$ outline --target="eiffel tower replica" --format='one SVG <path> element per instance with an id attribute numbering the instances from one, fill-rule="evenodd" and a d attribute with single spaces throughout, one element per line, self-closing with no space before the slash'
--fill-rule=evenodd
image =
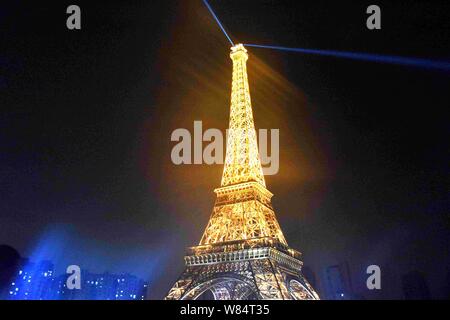
<path id="1" fill-rule="evenodd" d="M 211 217 L 198 246 L 188 248 L 185 259 L 185 270 L 166 296 L 165 300 L 262 300 L 267 299 L 290 300 L 311 300 L 320 298 L 301 273 L 302 266 L 301 253 L 289 247 L 278 223 L 271 202 L 272 193 L 266 187 L 258 150 L 252 110 L 246 64 L 248 57 L 247 51 L 241 43 L 231 48 L 230 56 L 233 62 L 231 105 L 225 164 L 220 188 L 214 190 L 217 196 Z"/>

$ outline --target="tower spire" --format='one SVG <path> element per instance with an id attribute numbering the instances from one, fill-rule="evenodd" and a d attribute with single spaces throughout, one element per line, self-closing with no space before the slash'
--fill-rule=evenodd
<path id="1" fill-rule="evenodd" d="M 256 134 L 253 117 L 250 93 L 246 65 L 248 58 L 247 49 L 241 44 L 232 47 L 230 56 L 233 62 L 232 90 L 231 95 L 230 117 L 227 141 L 226 157 L 222 179 L 222 187 L 239 183 L 254 181 L 265 187 L 265 182 L 259 156 Z"/>
<path id="2" fill-rule="evenodd" d="M 259 156 L 252 110 L 246 63 L 248 59 L 247 51 L 241 43 L 232 47 L 230 56 L 233 62 L 232 86 L 229 128 L 228 132 L 226 157 L 222 179 L 221 186 L 215 190 L 217 197 L 213 212 L 199 245 L 206 245 L 231 241 L 238 241 L 259 238 L 271 238 L 283 244 L 288 245 L 277 221 L 271 205 L 272 193 L 266 189 L 265 182 Z"/>

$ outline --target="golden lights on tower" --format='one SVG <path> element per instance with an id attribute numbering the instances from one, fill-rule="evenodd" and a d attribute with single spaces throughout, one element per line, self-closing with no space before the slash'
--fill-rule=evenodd
<path id="1" fill-rule="evenodd" d="M 301 273 L 302 266 L 301 253 L 289 248 L 276 218 L 271 203 L 272 193 L 266 187 L 259 154 L 253 117 L 246 63 L 249 55 L 243 45 L 232 46 L 230 56 L 233 62 L 233 69 L 229 127 L 227 141 L 226 158 L 220 187 L 214 190 L 217 197 L 210 219 L 198 246 L 189 248 L 185 259 L 185 269 L 168 293 L 165 300 L 199 300 L 206 292 L 210 292 L 215 300 L 238 300 L 281 299 L 288 300 L 319 299 L 318 295 Z"/>
<path id="2" fill-rule="evenodd" d="M 282 243 L 287 244 L 276 218 L 271 203 L 272 193 L 266 189 L 265 181 L 259 156 L 254 122 L 253 117 L 246 63 L 248 59 L 247 51 L 241 43 L 231 48 L 230 56 L 233 62 L 232 86 L 229 127 L 227 141 L 227 148 L 221 187 L 215 190 L 217 197 L 211 218 L 200 242 L 201 245 L 231 241 L 267 237 L 276 239 Z"/>

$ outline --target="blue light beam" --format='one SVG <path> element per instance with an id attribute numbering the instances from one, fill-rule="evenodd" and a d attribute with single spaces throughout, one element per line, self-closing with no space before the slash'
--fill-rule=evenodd
<path id="1" fill-rule="evenodd" d="M 212 8 L 209 4 L 207 0 L 203 0 L 203 1 L 205 5 L 208 9 L 214 18 L 225 35 L 232 46 L 234 46 L 234 44 L 230 37 L 223 26 L 219 19 L 214 12 Z"/>
<path id="2" fill-rule="evenodd" d="M 392 56 L 373 54 L 339 51 L 296 48 L 250 44 L 245 44 L 243 45 L 249 47 L 262 48 L 294 52 L 319 55 L 324 56 L 328 56 L 351 59 L 355 60 L 368 61 L 382 63 L 387 63 L 406 66 L 411 66 L 429 69 L 435 69 L 447 71 L 450 71 L 450 61 L 438 61 L 426 59 L 415 58 L 396 56 Z"/>

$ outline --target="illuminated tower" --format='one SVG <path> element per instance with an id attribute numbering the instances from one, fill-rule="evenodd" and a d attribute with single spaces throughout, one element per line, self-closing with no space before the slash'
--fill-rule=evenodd
<path id="1" fill-rule="evenodd" d="M 171 300 L 214 299 L 221 300 L 286 299 L 319 299 L 318 295 L 304 278 L 301 272 L 302 264 L 300 252 L 289 248 L 274 213 L 271 203 L 272 193 L 267 190 L 259 157 L 255 128 L 253 118 L 246 65 L 248 54 L 243 45 L 239 44 L 231 48 L 231 58 L 233 62 L 233 70 L 230 117 L 226 156 L 221 187 L 214 190 L 217 196 L 213 211 L 205 231 L 198 246 L 189 248 L 185 260 L 186 267 L 179 279 L 168 293 L 166 299 Z"/>

